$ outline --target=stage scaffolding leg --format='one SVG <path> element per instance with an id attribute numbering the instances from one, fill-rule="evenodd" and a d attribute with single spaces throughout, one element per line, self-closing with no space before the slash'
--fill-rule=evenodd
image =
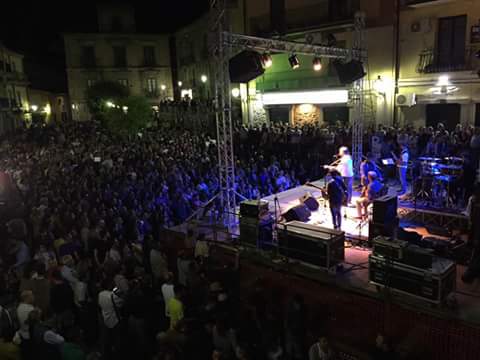
<path id="1" fill-rule="evenodd" d="M 355 172 L 358 174 L 360 173 L 360 165 L 362 160 L 363 150 L 363 136 L 365 116 L 365 81 L 363 77 L 354 83 L 351 89 L 351 100 L 353 103 L 352 138 L 352 154 Z M 355 27 L 352 53 L 353 55 L 353 59 L 365 62 L 366 58 L 365 51 L 366 47 L 365 40 L 365 35 L 364 31 L 365 27 L 365 14 L 361 12 L 357 12 L 355 15 Z"/>
<path id="2" fill-rule="evenodd" d="M 234 191 L 235 187 L 235 162 L 233 148 L 233 144 L 230 85 L 229 72 L 228 68 L 231 50 L 231 46 L 226 43 L 225 36 L 225 32 L 229 32 L 226 0 L 211 0 L 212 28 L 212 32 L 215 36 L 213 50 L 213 56 L 215 60 L 215 106 L 217 137 L 218 160 L 220 195 L 221 207 L 224 214 L 223 220 L 225 225 L 229 227 L 233 226 L 235 222 L 236 200 Z"/>

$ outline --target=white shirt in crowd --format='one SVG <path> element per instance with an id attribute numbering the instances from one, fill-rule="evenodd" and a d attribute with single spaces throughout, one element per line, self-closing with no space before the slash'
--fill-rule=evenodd
<path id="1" fill-rule="evenodd" d="M 112 291 L 104 290 L 99 293 L 98 298 L 98 303 L 101 309 L 102 316 L 105 326 L 110 329 L 114 328 L 119 322 L 119 318 L 115 309 L 115 308 L 120 309 L 123 303 L 122 299 L 116 295 Z M 115 306 L 114 306 L 113 302 L 115 302 Z"/>
<path id="2" fill-rule="evenodd" d="M 171 299 L 175 296 L 174 291 L 174 286 L 175 285 L 166 283 L 162 285 L 161 290 L 165 305 L 165 313 L 167 317 L 171 316 L 169 314 L 167 305 Z"/>
<path id="3" fill-rule="evenodd" d="M 30 312 L 34 310 L 34 306 L 30 304 L 22 303 L 20 303 L 17 308 L 17 316 L 19 323 L 20 328 L 19 329 L 19 333 L 23 339 L 30 339 L 29 326 L 27 323 L 28 317 L 30 313 Z"/>
<path id="4" fill-rule="evenodd" d="M 336 168 L 336 170 L 340 173 L 342 177 L 352 177 L 354 176 L 353 167 L 353 161 L 351 156 L 347 154 L 346 154 L 341 157 L 341 158 L 339 163 Z"/>

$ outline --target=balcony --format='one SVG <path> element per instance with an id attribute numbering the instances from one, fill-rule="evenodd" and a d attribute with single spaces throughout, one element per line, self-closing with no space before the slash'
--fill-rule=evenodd
<path id="1" fill-rule="evenodd" d="M 7 71 L 6 76 L 7 81 L 9 81 L 21 83 L 27 82 L 28 80 L 25 73 L 17 72 L 8 72 Z"/>
<path id="2" fill-rule="evenodd" d="M 148 98 L 158 98 L 159 96 L 158 90 L 151 90 L 145 89 L 145 96 Z"/>
<path id="3" fill-rule="evenodd" d="M 480 60 L 476 58 L 475 53 L 480 49 L 476 48 L 466 48 L 464 56 L 457 57 L 452 56 L 448 63 L 438 61 L 436 52 L 431 49 L 425 50 L 420 53 L 416 71 L 418 73 L 425 74 L 445 72 L 470 71 L 476 69 L 480 64 Z"/>
<path id="4" fill-rule="evenodd" d="M 442 4 L 450 2 L 452 2 L 455 0 L 403 0 L 405 1 L 405 5 L 409 7 L 416 8 Z"/>

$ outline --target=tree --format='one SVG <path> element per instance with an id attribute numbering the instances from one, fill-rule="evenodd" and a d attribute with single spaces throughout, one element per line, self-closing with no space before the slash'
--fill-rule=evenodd
<path id="1" fill-rule="evenodd" d="M 138 96 L 132 96 L 121 101 L 113 107 L 107 107 L 107 108 L 104 114 L 104 125 L 113 133 L 122 136 L 126 136 L 136 134 L 141 130 L 148 126 L 153 119 L 153 112 L 151 106 L 146 98 Z"/>
<path id="2" fill-rule="evenodd" d="M 98 120 L 103 121 L 105 113 L 109 110 L 107 103 L 118 104 L 125 101 L 129 94 L 128 88 L 118 82 L 110 81 L 101 81 L 97 82 L 86 90 L 87 105 L 91 114 Z"/>

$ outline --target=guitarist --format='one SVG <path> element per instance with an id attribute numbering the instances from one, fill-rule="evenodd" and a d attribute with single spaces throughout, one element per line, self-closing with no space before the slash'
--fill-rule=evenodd
<path id="1" fill-rule="evenodd" d="M 347 189 L 347 204 L 351 206 L 351 201 L 353 189 L 353 178 L 354 174 L 353 169 L 353 163 L 351 155 L 350 155 L 347 147 L 343 146 L 339 148 L 338 159 L 335 163 L 339 163 L 335 166 L 327 165 L 323 167 L 329 170 L 337 170 L 340 174 L 345 185 Z"/>
<path id="2" fill-rule="evenodd" d="M 409 158 L 409 152 L 406 144 L 401 143 L 400 146 L 401 150 L 400 157 L 397 157 L 392 151 L 392 155 L 396 161 L 398 172 L 399 180 L 402 188 L 398 191 L 398 195 L 404 195 L 407 191 L 408 184 L 407 181 L 407 173 Z"/>
<path id="3" fill-rule="evenodd" d="M 341 230 L 341 223 L 342 219 L 341 210 L 344 200 L 348 197 L 348 190 L 343 181 L 341 174 L 337 170 L 333 169 L 329 171 L 330 180 L 327 185 L 327 195 L 330 209 L 332 217 L 332 222 L 335 230 Z"/>

